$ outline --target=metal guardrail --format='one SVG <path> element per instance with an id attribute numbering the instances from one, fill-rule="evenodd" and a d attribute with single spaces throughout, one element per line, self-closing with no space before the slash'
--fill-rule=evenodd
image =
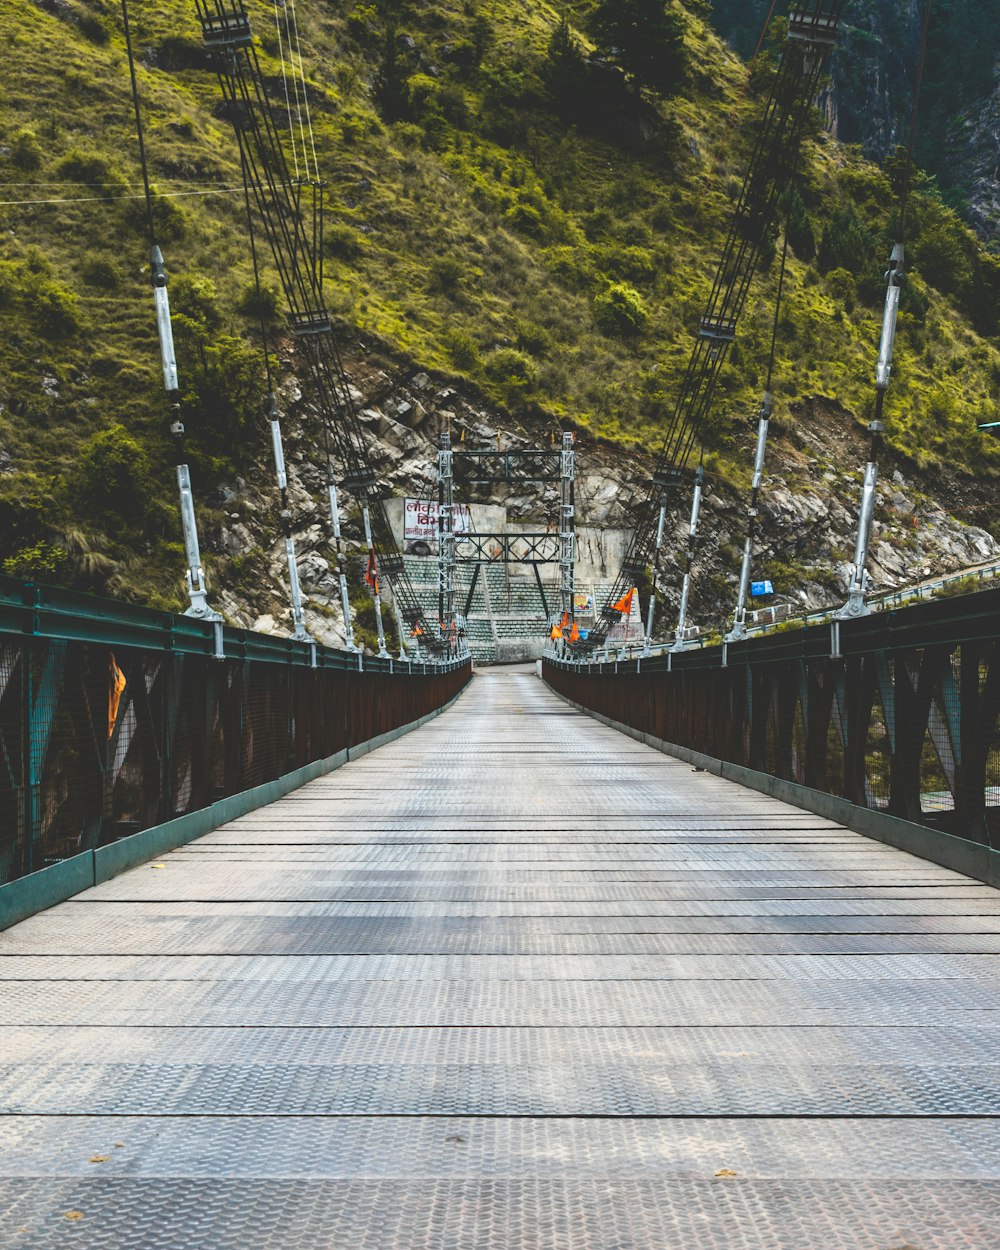
<path id="1" fill-rule="evenodd" d="M 419 719 L 454 697 L 472 674 L 469 657 L 437 663 L 380 659 L 227 627 L 68 591 L 0 577 L 0 884 L 262 784 Z"/>
<path id="2" fill-rule="evenodd" d="M 927 602 L 939 597 L 938 592 L 961 583 L 970 581 L 985 582 L 1000 579 L 1000 562 L 978 566 L 869 599 L 868 604 L 873 614 L 887 611 L 916 602 Z M 759 638 L 821 624 L 829 624 L 834 621 L 839 605 L 801 615 L 790 615 L 765 623 L 749 624 L 747 630 L 748 638 Z M 631 642 L 624 645 L 609 643 L 606 649 L 608 659 L 621 660 L 680 654 L 667 642 L 647 646 L 642 642 Z M 686 651 L 720 647 L 720 634 L 706 629 L 702 634 L 687 638 L 682 650 Z M 551 653 L 554 659 L 567 658 L 555 653 Z"/>
<path id="3" fill-rule="evenodd" d="M 990 846 L 1000 845 L 1000 588 L 890 610 L 854 620 L 816 624 L 731 644 L 587 664 L 548 655 L 543 674 L 554 688 L 581 705 L 668 742 Z"/>

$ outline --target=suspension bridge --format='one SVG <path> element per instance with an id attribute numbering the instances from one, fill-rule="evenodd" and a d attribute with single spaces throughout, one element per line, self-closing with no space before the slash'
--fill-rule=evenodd
<path id="1" fill-rule="evenodd" d="M 701 508 L 698 440 L 758 264 L 796 170 L 798 147 L 836 35 L 843 4 L 816 0 L 794 8 L 714 286 L 622 566 L 584 619 L 577 588 L 575 442 L 545 449 L 463 449 L 443 431 L 437 448 L 436 555 L 418 565 L 397 534 L 323 295 L 323 197 L 293 4 L 277 13 L 282 99 L 259 71 L 249 16 L 240 0 L 196 0 L 195 7 L 240 157 L 254 270 L 273 262 L 315 405 L 345 646 L 324 647 L 307 630 L 278 405 L 261 336 L 292 627 L 287 639 L 230 627 L 214 608 L 201 560 L 195 490 L 184 449 L 166 267 L 153 209 L 127 7 L 123 7 L 147 205 L 152 279 L 186 561 L 189 608 L 177 615 L 0 577 L 0 1244 L 4 1247 L 297 1247 L 786 1250 L 1000 1250 L 997 956 L 1000 952 L 1000 591 L 988 588 L 953 599 L 873 602 L 866 572 L 905 251 L 905 188 L 886 283 L 871 436 L 846 603 L 782 631 L 754 633 L 747 608 L 773 396 L 763 385 L 734 612 L 722 641 L 693 647 L 687 613 Z M 477 610 L 499 640 L 490 570 L 519 562 L 548 640 L 539 664 L 473 671 Z M 456 488 L 538 482 L 558 501 L 547 529 L 458 529 Z M 341 514 L 345 494 L 357 506 L 378 654 L 355 645 Z M 663 621 L 667 518 L 691 506 L 678 622 Z M 638 644 L 627 646 L 641 584 L 646 600 Z M 382 601 L 398 622 L 399 653 L 388 648 Z"/>

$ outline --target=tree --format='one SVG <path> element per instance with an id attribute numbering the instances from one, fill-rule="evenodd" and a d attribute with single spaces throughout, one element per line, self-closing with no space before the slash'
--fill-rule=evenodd
<path id="1" fill-rule="evenodd" d="M 670 95 L 676 90 L 685 67 L 685 57 L 682 20 L 672 0 L 599 0 L 590 19 L 589 28 L 600 50 L 629 76 L 636 91 L 645 86 L 661 95 Z"/>
<path id="2" fill-rule="evenodd" d="M 557 107 L 572 115 L 577 112 L 585 99 L 588 82 L 587 68 L 581 45 L 574 35 L 564 15 L 550 39 L 544 69 L 544 77 Z"/>
<path id="3" fill-rule="evenodd" d="M 818 251 L 817 260 L 820 271 L 826 273 L 839 267 L 856 276 L 876 263 L 875 240 L 871 233 L 859 219 L 852 204 L 848 204 L 831 215 L 824 229 Z"/>
<path id="4" fill-rule="evenodd" d="M 398 121 L 408 116 L 410 105 L 409 75 L 405 57 L 400 54 L 400 25 L 410 15 L 410 0 L 376 0 L 375 11 L 378 19 L 380 47 L 379 62 L 374 81 L 374 96 L 381 115 L 386 121 Z"/>

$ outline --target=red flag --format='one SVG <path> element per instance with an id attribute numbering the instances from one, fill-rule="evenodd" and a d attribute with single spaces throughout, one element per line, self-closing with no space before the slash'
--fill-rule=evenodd
<path id="1" fill-rule="evenodd" d="M 376 561 L 374 549 L 370 549 L 369 554 L 367 567 L 364 579 L 377 597 L 379 594 L 379 585 Z"/>
<path id="2" fill-rule="evenodd" d="M 636 590 L 632 588 L 618 601 L 612 605 L 613 610 L 616 610 L 624 615 L 631 613 L 632 600 Z"/>

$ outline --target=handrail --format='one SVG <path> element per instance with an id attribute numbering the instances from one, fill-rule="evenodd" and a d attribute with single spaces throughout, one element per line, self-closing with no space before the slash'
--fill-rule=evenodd
<path id="1" fill-rule="evenodd" d="M 20 580 L 0 574 L 0 635 L 30 636 L 50 640 L 136 647 L 185 655 L 275 663 L 312 668 L 424 674 L 450 672 L 468 662 L 467 655 L 440 661 L 386 659 L 266 634 L 145 607 L 84 592 Z"/>

